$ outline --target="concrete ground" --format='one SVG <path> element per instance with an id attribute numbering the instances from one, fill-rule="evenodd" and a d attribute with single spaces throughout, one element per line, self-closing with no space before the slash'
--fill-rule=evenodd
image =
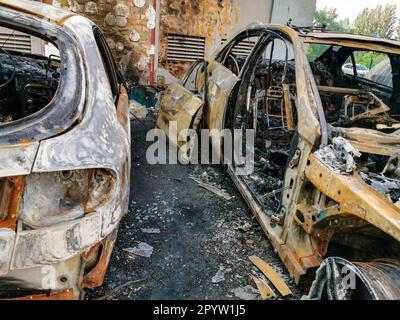
<path id="1" fill-rule="evenodd" d="M 247 258 L 252 255 L 257 255 L 273 266 L 283 277 L 294 292 L 293 300 L 299 298 L 301 293 L 291 280 L 269 242 L 222 166 L 188 165 L 149 165 L 146 161 L 146 149 L 152 143 L 145 140 L 147 130 L 155 127 L 155 114 L 150 114 L 144 121 L 132 121 L 132 157 L 131 194 L 129 213 L 122 221 L 119 231 L 118 240 L 102 287 L 87 291 L 86 299 L 214 299 L 260 299 L 251 275 L 261 275 L 257 268 Z M 234 198 L 229 201 L 201 187 L 189 177 L 196 177 L 201 180 L 222 187 Z M 143 241 L 154 248 L 150 258 L 137 256 L 124 250 L 136 246 Z M 160 233 L 145 233 L 140 228 L 160 229 Z"/>

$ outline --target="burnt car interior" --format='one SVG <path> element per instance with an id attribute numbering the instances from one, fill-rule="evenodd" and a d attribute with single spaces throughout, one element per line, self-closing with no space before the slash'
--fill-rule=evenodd
<path id="1" fill-rule="evenodd" d="M 237 129 L 255 129 L 254 162 L 255 170 L 253 174 L 241 177 L 258 201 L 267 212 L 274 215 L 279 215 L 285 169 L 288 161 L 292 143 L 296 140 L 295 130 L 296 116 L 295 64 L 293 51 L 291 43 L 278 33 L 271 33 L 265 37 L 260 37 L 260 41 L 242 74 L 242 81 L 238 89 L 236 102 L 231 101 L 227 117 L 227 126 Z"/>
<path id="2" fill-rule="evenodd" d="M 330 144 L 334 137 L 340 136 L 352 140 L 351 131 L 360 136 L 365 134 L 373 145 L 373 136 L 385 139 L 396 139 L 399 133 L 400 83 L 400 56 L 395 54 L 376 51 L 371 51 L 353 44 L 353 46 L 326 45 L 312 43 L 309 50 L 309 60 L 318 88 L 328 126 Z M 343 224 L 341 232 L 335 234 L 331 241 L 336 244 L 330 247 L 328 255 L 334 255 L 340 249 L 340 255 L 353 259 L 359 259 L 385 257 L 395 258 L 400 256 L 400 251 L 398 243 L 378 229 L 351 217 L 346 225 L 354 229 L 349 233 L 345 231 L 347 227 Z M 372 150 L 368 152 L 363 152 L 354 157 L 356 172 L 370 186 L 383 195 L 397 207 L 400 203 L 400 179 L 398 167 L 400 163 L 398 156 L 385 154 L 382 150 Z M 353 66 L 353 70 L 350 74 L 343 71 L 343 66 L 348 62 Z M 368 68 L 367 74 L 359 74 L 359 67 L 360 63 Z M 323 51 L 319 56 L 313 56 L 310 52 L 317 51 Z M 332 200 L 327 199 L 327 206 L 332 205 Z"/>
<path id="3" fill-rule="evenodd" d="M 0 125 L 9 123 L 24 118 L 37 112 L 49 104 L 56 92 L 60 79 L 60 69 L 61 63 L 58 51 L 54 45 L 46 41 L 25 33 L 19 31 L 6 28 L 1 28 L 7 32 L 2 32 L 0 38 Z M 34 46 L 39 43 L 42 44 L 42 50 L 33 50 Z"/>
<path id="4" fill-rule="evenodd" d="M 240 73 L 243 67 L 251 52 L 255 46 L 259 39 L 259 35 L 255 35 L 251 36 L 248 32 L 242 37 L 239 37 L 236 41 L 232 42 L 222 53 L 217 61 L 221 63 L 233 73 L 238 76 Z"/>
<path id="5" fill-rule="evenodd" d="M 298 141 L 297 126 L 297 117 L 296 68 L 292 44 L 282 33 L 269 31 L 268 36 L 262 37 L 245 65 L 231 53 L 225 52 L 225 66 L 234 73 L 241 73 L 241 81 L 236 88 L 228 104 L 226 119 L 226 128 L 255 129 L 254 162 L 254 174 L 239 177 L 247 186 L 253 196 L 273 221 L 282 225 L 285 215 L 283 197 L 289 197 L 289 192 L 284 191 L 291 186 L 285 184 L 286 170 L 296 158 Z M 398 55 L 365 50 L 356 46 L 350 47 L 324 44 L 319 56 L 313 58 L 309 55 L 310 66 L 322 101 L 329 132 L 329 144 L 335 136 L 342 136 L 341 130 L 357 128 L 393 137 L 400 133 L 399 113 L 400 103 L 400 59 Z M 351 235 L 346 231 L 346 222 L 341 227 L 341 233 L 336 233 L 332 240 L 340 245 L 331 245 L 329 255 L 333 254 L 343 246 L 351 245 L 355 250 L 345 249 L 347 258 L 398 257 L 400 252 L 398 243 L 376 228 L 360 221 L 356 218 L 351 218 L 347 224 L 350 229 L 359 231 Z M 400 206 L 400 161 L 397 157 L 377 153 L 361 153 L 360 157 L 354 159 L 357 171 L 365 182 L 389 199 L 395 205 Z M 322 195 L 309 184 L 305 184 L 305 188 L 309 188 L 310 203 L 319 198 L 327 208 L 333 205 L 334 201 Z M 368 60 L 369 74 L 359 76 L 356 65 L 367 56 Z M 353 74 L 346 74 L 342 67 L 350 62 L 353 66 Z M 368 241 L 369 245 L 361 249 L 356 245 L 372 234 Z M 386 78 L 380 71 L 385 66 Z"/>
<path id="6" fill-rule="evenodd" d="M 391 133 L 398 129 L 398 120 L 400 104 L 400 93 L 396 89 L 399 85 L 399 74 L 400 68 L 399 57 L 396 55 L 364 50 L 355 48 L 343 47 L 335 45 L 331 45 L 323 54 L 310 63 L 317 83 L 320 87 L 319 90 L 323 103 L 328 123 L 341 127 L 359 127 L 372 129 L 384 132 Z M 374 64 L 374 58 L 383 62 L 387 61 L 391 66 L 391 73 L 386 76 L 392 78 L 390 82 L 386 82 L 376 77 L 368 75 L 359 75 L 357 67 L 357 56 L 370 56 L 370 65 Z M 346 74 L 342 69 L 343 65 L 350 61 L 353 66 L 353 74 Z M 396 87 L 388 85 L 388 83 L 395 84 Z M 372 67 L 370 74 L 375 73 Z"/>

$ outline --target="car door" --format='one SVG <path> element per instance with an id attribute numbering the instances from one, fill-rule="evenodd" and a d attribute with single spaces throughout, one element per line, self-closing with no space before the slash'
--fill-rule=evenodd
<path id="1" fill-rule="evenodd" d="M 208 84 L 207 91 L 207 101 L 204 112 L 204 120 L 207 126 L 211 130 L 216 130 L 220 133 L 224 128 L 226 107 L 231 93 L 235 86 L 240 80 L 241 69 L 248 59 L 251 52 L 259 40 L 261 33 L 259 30 L 246 30 L 233 38 L 219 53 L 215 60 L 210 63 L 207 69 L 207 80 Z M 211 140 L 211 146 L 220 160 L 222 155 L 221 148 L 222 144 L 221 135 L 214 135 Z"/>
<path id="2" fill-rule="evenodd" d="M 207 72 L 208 77 L 207 98 L 207 104 L 204 111 L 204 120 L 207 126 L 211 130 L 216 130 L 220 133 L 224 127 L 226 104 L 227 106 L 229 96 L 234 87 L 239 80 L 238 76 L 223 65 L 214 60 L 213 62 L 209 64 Z M 217 134 L 217 135 L 212 136 L 211 143 L 213 149 L 218 159 L 221 159 L 221 148 L 222 144 L 221 135 Z"/>
<path id="3" fill-rule="evenodd" d="M 184 141 L 178 142 L 175 137 L 170 137 L 170 133 L 178 134 L 184 130 L 191 129 L 197 129 L 200 123 L 202 117 L 205 98 L 205 76 L 206 62 L 203 60 L 197 60 L 191 67 L 180 83 L 173 83 L 169 85 L 162 95 L 160 103 L 160 109 L 157 121 L 157 127 L 163 130 L 172 142 L 176 142 L 178 147 L 186 143 Z M 176 133 L 171 129 L 173 122 L 176 127 Z"/>
<path id="4" fill-rule="evenodd" d="M 239 81 L 239 77 L 230 70 L 216 60 L 209 64 L 207 71 L 208 73 L 207 104 L 205 111 L 204 119 L 209 129 L 216 129 L 221 130 L 223 129 L 225 108 L 230 94 L 235 85 Z"/>

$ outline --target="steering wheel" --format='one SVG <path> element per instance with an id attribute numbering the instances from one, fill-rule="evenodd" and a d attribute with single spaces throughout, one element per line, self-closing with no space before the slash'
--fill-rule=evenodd
<path id="1" fill-rule="evenodd" d="M 231 59 L 233 62 L 235 69 L 236 67 L 236 72 L 233 72 L 237 75 L 239 75 L 240 72 L 240 68 L 238 63 L 237 60 L 234 55 L 230 54 L 229 55 L 227 60 Z"/>
<path id="2" fill-rule="evenodd" d="M 0 47 L 0 52 L 4 52 L 9 57 L 12 62 L 13 69 L 12 74 L 11 74 L 6 82 L 0 84 L 0 90 L 7 86 L 8 85 L 14 80 L 16 73 L 16 63 L 14 58 L 8 51 L 1 48 Z M 0 69 L 2 69 L 2 65 L 0 62 Z"/>

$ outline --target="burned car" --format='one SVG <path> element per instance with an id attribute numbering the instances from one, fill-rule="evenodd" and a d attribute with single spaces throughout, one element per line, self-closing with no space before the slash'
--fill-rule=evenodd
<path id="1" fill-rule="evenodd" d="M 83 297 L 84 288 L 101 286 L 114 245 L 120 220 L 128 210 L 130 170 L 130 127 L 127 90 L 102 33 L 90 20 L 67 11 L 37 2 L 20 0 L 16 1 L 0 1 L 0 24 L 1 28 L 0 45 L 0 298 L 55 299 L 78 299 Z M 38 52 L 32 52 L 34 46 L 39 46 Z"/>
<path id="2" fill-rule="evenodd" d="M 239 176 L 236 169 L 242 165 L 234 161 L 225 165 L 229 174 L 256 217 L 293 279 L 298 283 L 317 270 L 308 298 L 313 299 L 400 299 L 400 157 L 400 42 L 363 36 L 324 32 L 310 28 L 255 24 L 233 36 L 207 61 L 197 61 L 180 83 L 173 83 L 166 90 L 161 100 L 157 126 L 167 132 L 170 121 L 176 121 L 178 130 L 206 128 L 221 131 L 225 129 L 254 130 L 254 172 Z M 357 66 L 368 57 L 368 70 L 374 70 L 374 76 L 359 75 Z M 210 141 L 222 161 L 224 154 L 224 139 Z M 376 67 L 383 61 L 390 70 L 381 82 Z M 348 272 L 354 276 L 354 286 L 341 285 Z M 354 70 L 350 73 L 343 72 L 343 66 L 350 64 Z"/>

